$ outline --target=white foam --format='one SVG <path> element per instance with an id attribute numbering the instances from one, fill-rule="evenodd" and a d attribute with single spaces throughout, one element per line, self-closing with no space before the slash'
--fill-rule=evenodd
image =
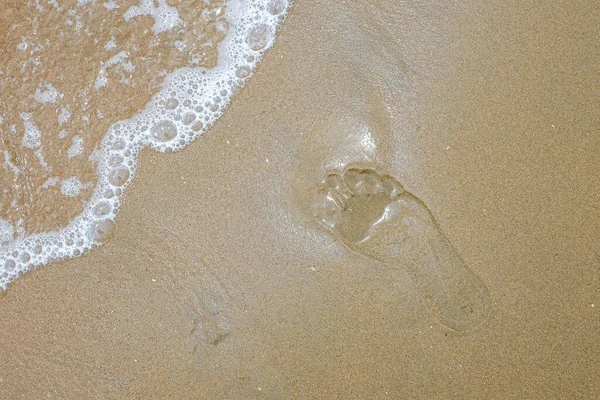
<path id="1" fill-rule="evenodd" d="M 106 9 L 110 11 L 120 7 L 112 0 L 110 0 L 102 4 Z"/>
<path id="2" fill-rule="evenodd" d="M 52 167 L 45 161 L 41 148 L 37 148 L 34 153 L 38 159 L 39 162 L 43 169 L 48 172 L 52 171 Z"/>
<path id="3" fill-rule="evenodd" d="M 10 153 L 6 150 L 4 150 L 3 153 L 4 157 L 4 161 L 2 165 L 6 168 L 10 169 L 14 174 L 19 174 L 20 170 L 17 166 L 12 163 Z"/>
<path id="4" fill-rule="evenodd" d="M 229 24 L 227 35 L 219 45 L 219 59 L 216 67 L 209 70 L 202 68 L 181 68 L 166 76 L 160 92 L 149 102 L 144 110 L 130 119 L 115 123 L 108 130 L 94 156 L 98 162 L 96 187 L 90 200 L 86 203 L 84 211 L 61 230 L 18 237 L 0 252 L 0 287 L 4 288 L 24 271 L 60 259 L 76 257 L 107 241 L 113 235 L 116 216 L 122 203 L 124 192 L 134 176 L 138 165 L 138 155 L 143 148 L 150 147 L 161 152 L 169 152 L 181 150 L 206 131 L 221 116 L 235 93 L 248 80 L 262 56 L 273 43 L 276 29 L 283 20 L 288 6 L 287 0 L 229 0 L 225 16 Z M 154 7 L 152 0 L 143 0 L 141 4 L 128 10 L 128 18 L 149 13 L 155 18 L 155 33 L 172 28 L 180 23 L 179 15 L 175 16 L 163 0 L 158 2 L 159 7 Z M 68 195 L 77 195 L 84 186 L 75 176 L 61 182 L 61 193 Z M 123 63 L 122 57 L 117 60 Z"/>
<path id="5" fill-rule="evenodd" d="M 41 0 L 35 0 L 36 4 L 36 10 L 37 8 L 38 12 L 42 12 L 44 11 L 44 7 L 38 2 Z"/>
<path id="6" fill-rule="evenodd" d="M 21 113 L 21 118 L 24 124 L 24 135 L 22 141 L 22 146 L 30 149 L 34 149 L 38 148 L 41 144 L 41 133 L 37 126 L 31 121 L 31 114 L 25 113 Z"/>
<path id="7" fill-rule="evenodd" d="M 39 193 L 42 190 L 47 189 L 56 185 L 60 181 L 59 178 L 55 177 L 49 177 L 44 183 L 38 190 Z"/>
<path id="8" fill-rule="evenodd" d="M 30 44 L 26 37 L 23 36 L 21 37 L 22 41 L 20 44 L 18 44 L 16 48 L 21 51 L 25 51 L 28 47 Z"/>
<path id="9" fill-rule="evenodd" d="M 12 225 L 8 222 L 2 219 L 0 219 L 0 247 L 13 240 L 14 234 L 14 229 Z"/>
<path id="10" fill-rule="evenodd" d="M 154 34 L 157 34 L 168 31 L 184 22 L 180 18 L 177 8 L 166 4 L 165 0 L 141 0 L 140 5 L 136 6 L 132 6 L 127 10 L 123 16 L 126 21 L 129 21 L 137 16 L 148 15 L 154 18 L 155 22 L 152 28 Z"/>
<path id="11" fill-rule="evenodd" d="M 68 121 L 70 119 L 71 115 L 70 111 L 65 107 L 61 107 L 61 112 L 58 117 L 58 121 L 59 125 L 61 125 Z"/>
<path id="12" fill-rule="evenodd" d="M 113 36 L 110 41 L 106 43 L 104 47 L 107 51 L 114 50 L 116 47 L 116 38 Z"/>
<path id="13" fill-rule="evenodd" d="M 96 79 L 94 86 L 97 91 L 108 84 L 107 70 L 112 67 L 119 65 L 124 70 L 131 73 L 136 69 L 134 67 L 128 59 L 129 57 L 127 51 L 121 51 L 113 56 L 106 62 L 102 66 Z"/>
<path id="14" fill-rule="evenodd" d="M 73 176 L 62 181 L 61 184 L 61 193 L 65 196 L 70 197 L 74 197 L 78 196 L 81 190 L 89 188 L 91 184 L 89 183 L 83 184 L 77 177 Z"/>
<path id="15" fill-rule="evenodd" d="M 83 151 L 83 139 L 79 136 L 74 136 L 72 139 L 72 144 L 70 148 L 68 149 L 67 154 L 68 158 L 70 159 L 77 156 L 81 155 Z"/>
<path id="16" fill-rule="evenodd" d="M 34 99 L 40 103 L 44 104 L 47 103 L 56 103 L 62 95 L 53 85 L 45 83 L 41 83 L 36 90 L 34 95 Z"/>

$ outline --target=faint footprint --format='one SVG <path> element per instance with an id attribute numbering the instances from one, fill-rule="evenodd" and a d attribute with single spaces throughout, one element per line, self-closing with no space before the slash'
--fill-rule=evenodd
<path id="1" fill-rule="evenodd" d="M 160 281 L 173 297 L 173 311 L 183 311 L 190 324 L 189 336 L 192 340 L 193 348 L 192 354 L 211 351 L 230 335 L 233 329 L 233 316 L 235 306 L 227 290 L 221 283 L 208 264 L 203 262 L 199 254 L 200 250 L 180 236 L 178 232 L 159 225 L 152 220 L 138 227 L 140 241 L 143 245 L 140 250 L 127 250 L 129 255 L 144 260 L 148 260 L 155 265 L 159 265 L 159 269 L 164 275 Z"/>
<path id="2" fill-rule="evenodd" d="M 314 215 L 321 224 L 336 234 L 349 248 L 386 264 L 405 269 L 414 281 L 432 314 L 443 324 L 456 331 L 470 330 L 485 322 L 489 315 L 489 299 L 486 287 L 468 268 L 443 233 L 435 219 L 423 202 L 407 191 L 393 177 L 380 174 L 371 169 L 349 164 L 341 174 L 332 172 L 324 179 L 323 184 L 316 192 L 313 204 Z"/>

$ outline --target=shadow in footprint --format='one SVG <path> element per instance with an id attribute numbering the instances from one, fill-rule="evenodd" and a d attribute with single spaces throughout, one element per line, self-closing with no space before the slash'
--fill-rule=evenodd
<path id="1" fill-rule="evenodd" d="M 421 200 L 403 188 L 401 184 L 392 177 L 358 165 L 347 165 L 341 173 L 331 171 L 324 179 L 321 187 L 316 191 L 313 202 L 313 212 L 319 223 L 334 233 L 351 249 L 393 267 L 401 268 L 408 272 L 418 288 L 432 314 L 444 325 L 456 331 L 463 331 L 475 328 L 485 322 L 489 315 L 490 305 L 488 292 L 484 284 L 473 274 L 445 236 L 432 214 Z"/>

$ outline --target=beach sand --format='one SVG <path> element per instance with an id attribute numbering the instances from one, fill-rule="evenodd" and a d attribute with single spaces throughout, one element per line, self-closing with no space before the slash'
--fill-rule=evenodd
<path id="1" fill-rule="evenodd" d="M 119 217 L 113 240 L 80 258 L 45 266 L 14 281 L 0 301 L 0 399 L 450 399 L 591 399 L 600 396 L 600 272 L 599 79 L 600 75 L 599 8 L 591 1 L 494 2 L 428 5 L 389 1 L 296 1 L 270 53 L 216 125 L 186 150 L 171 155 L 146 151 Z M 372 166 L 393 177 L 424 202 L 466 264 L 487 288 L 490 310 L 481 327 L 458 332 L 438 322 L 405 269 L 384 264 L 350 248 L 315 220 L 311 198 L 328 171 L 339 171 L 347 162 Z"/>

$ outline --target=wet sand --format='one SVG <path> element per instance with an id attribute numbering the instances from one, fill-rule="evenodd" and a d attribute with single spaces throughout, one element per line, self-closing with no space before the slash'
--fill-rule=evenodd
<path id="1" fill-rule="evenodd" d="M 591 2 L 545 2 L 527 7 L 516 1 L 419 8 L 385 2 L 354 4 L 298 1 L 259 70 L 215 127 L 180 154 L 145 153 L 118 220 L 114 240 L 81 258 L 40 268 L 15 281 L 0 302 L 0 388 L 3 398 L 196 399 L 538 398 L 593 398 L 598 396 L 600 305 L 600 195 L 598 170 L 599 17 Z M 459 333 L 440 324 L 426 307 L 416 285 L 402 268 L 390 268 L 349 248 L 316 221 L 309 199 L 326 172 L 351 161 L 378 166 L 426 203 L 450 242 L 488 289 L 492 308 L 487 322 L 475 329 Z"/>

